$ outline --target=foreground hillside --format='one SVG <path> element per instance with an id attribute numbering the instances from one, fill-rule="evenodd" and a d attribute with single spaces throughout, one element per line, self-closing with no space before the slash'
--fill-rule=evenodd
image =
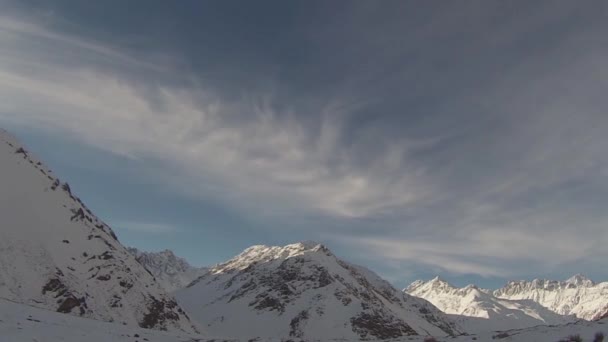
<path id="1" fill-rule="evenodd" d="M 0 164 L 2 168 L 0 208 L 0 297 L 33 306 L 63 313 L 132 326 L 164 330 L 195 331 L 195 327 L 175 301 L 155 280 L 153 276 L 134 258 L 118 240 L 112 229 L 95 216 L 74 193 L 68 183 L 62 181 L 5 131 L 0 130 Z"/>
<path id="2" fill-rule="evenodd" d="M 209 272 L 187 288 L 176 293 L 179 303 L 212 335 L 240 338 L 299 338 L 324 340 L 331 339 L 387 339 L 408 336 L 443 336 L 460 334 L 461 330 L 448 317 L 426 301 L 402 293 L 370 271 L 340 260 L 325 247 L 315 243 L 298 243 L 281 247 L 253 246 L 227 262 L 214 267 Z"/>

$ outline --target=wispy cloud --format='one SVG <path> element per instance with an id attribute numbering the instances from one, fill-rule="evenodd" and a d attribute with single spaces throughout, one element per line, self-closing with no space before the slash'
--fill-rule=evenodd
<path id="1" fill-rule="evenodd" d="M 295 117 L 307 114 L 296 107 L 278 109 L 273 102 L 273 94 L 255 94 L 230 102 L 223 101 L 202 85 L 177 88 L 164 85 L 146 86 L 133 82 L 107 70 L 102 72 L 86 65 L 77 68 L 48 62 L 32 66 L 39 55 L 67 58 L 77 58 L 90 52 L 101 53 L 109 58 L 109 63 L 121 66 L 126 62 L 135 70 L 140 67 L 137 62 L 109 48 L 50 32 L 44 28 L 12 19 L 2 18 L 0 24 L 0 43 L 12 52 L 0 61 L 1 117 L 6 121 L 71 134 L 94 146 L 134 158 L 154 158 L 179 169 L 186 178 L 180 180 L 182 189 L 194 192 L 204 189 L 195 187 L 197 183 L 213 184 L 222 188 L 221 194 L 245 206 L 254 206 L 258 209 L 275 205 L 279 207 L 291 206 L 338 216 L 353 217 L 362 216 L 413 203 L 428 195 L 429 188 L 422 184 L 424 169 L 405 162 L 410 148 L 418 147 L 418 142 L 405 139 L 394 143 L 363 166 L 354 165 L 357 151 L 338 145 L 343 133 L 343 122 L 354 102 L 334 99 L 314 109 L 321 114 L 320 125 L 309 129 Z M 265 204 L 258 207 L 260 197 Z"/>
<path id="2" fill-rule="evenodd" d="M 286 223 L 303 216 L 321 218 L 307 228 L 313 238 L 324 236 L 335 243 L 361 249 L 370 260 L 409 264 L 446 272 L 500 276 L 547 270 L 603 257 L 606 253 L 608 216 L 603 205 L 608 199 L 608 137 L 606 62 L 608 53 L 603 42 L 606 25 L 573 4 L 559 6 L 531 5 L 526 12 L 489 4 L 473 9 L 454 5 L 437 12 L 425 7 L 426 22 L 403 20 L 397 8 L 370 28 L 358 24 L 378 8 L 369 4 L 345 11 L 339 28 L 330 20 L 306 37 L 320 50 L 333 52 L 308 57 L 319 63 L 328 63 L 319 69 L 297 63 L 282 77 L 289 78 L 298 70 L 310 71 L 288 92 L 281 80 L 246 80 L 257 86 L 232 92 L 213 84 L 204 72 L 193 77 L 169 64 L 159 65 L 92 38 L 55 30 L 30 18 L 0 16 L 0 121 L 66 134 L 94 147 L 150 163 L 172 189 L 189 195 L 219 198 L 256 216 L 287 216 Z M 309 94 L 312 84 L 322 87 L 329 83 L 339 85 Z M 322 72 L 340 69 L 333 77 Z M 246 67 L 249 61 L 245 58 L 237 64 Z"/>

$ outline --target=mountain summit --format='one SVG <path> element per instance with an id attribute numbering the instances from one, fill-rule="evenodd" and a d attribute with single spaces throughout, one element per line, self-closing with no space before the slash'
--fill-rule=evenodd
<path id="1" fill-rule="evenodd" d="M 209 334 L 238 338 L 298 338 L 326 340 L 331 339 L 384 339 L 415 335 L 432 335 L 441 336 L 458 334 L 460 330 L 449 318 L 426 301 L 402 293 L 372 272 L 362 267 L 353 265 L 339 259 L 323 244 L 307 242 L 287 245 L 282 247 L 261 245 L 248 248 L 232 259 L 216 266 L 188 287 L 176 293 L 179 303 L 185 307 L 191 316 L 206 326 Z"/>

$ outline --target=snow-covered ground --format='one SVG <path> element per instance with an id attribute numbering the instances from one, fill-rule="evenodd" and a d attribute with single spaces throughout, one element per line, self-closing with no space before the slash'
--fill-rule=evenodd
<path id="1" fill-rule="evenodd" d="M 170 333 L 132 327 L 77 317 L 15 303 L 0 299 L 0 342 L 110 342 L 220 342 L 224 341 L 245 342 L 254 341 L 251 339 L 244 339 L 238 340 L 181 333 Z M 593 341 L 594 335 L 598 332 L 608 333 L 608 320 L 596 322 L 583 322 L 555 327 L 539 327 L 517 330 L 512 330 L 501 333 L 491 332 L 476 335 L 436 338 L 442 342 L 467 342 L 471 341 L 488 342 L 504 341 L 517 342 L 556 342 L 570 335 L 580 335 L 584 341 Z M 422 342 L 426 338 L 422 336 L 411 336 L 406 338 L 386 340 L 394 342 L 403 342 L 407 341 Z M 257 342 L 279 342 L 281 339 L 258 339 Z M 305 341 L 294 337 L 292 341 Z M 337 340 L 316 340 L 320 341 L 339 341 Z M 339 340 L 344 342 L 349 340 Z"/>
<path id="2" fill-rule="evenodd" d="M 134 342 L 138 341 L 163 342 L 175 342 L 198 341 L 204 337 L 197 335 L 191 335 L 184 333 L 171 333 L 139 328 L 112 323 L 72 316 L 0 299 L 0 342 L 53 342 L 57 341 L 68 342 Z"/>

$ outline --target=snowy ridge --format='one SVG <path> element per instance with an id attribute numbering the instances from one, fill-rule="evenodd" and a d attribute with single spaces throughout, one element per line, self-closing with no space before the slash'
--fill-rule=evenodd
<path id="1" fill-rule="evenodd" d="M 128 247 L 127 249 L 131 254 L 135 256 L 136 260 L 144 266 L 155 278 L 158 283 L 168 292 L 172 292 L 185 287 L 193 281 L 207 272 L 209 268 L 200 268 L 192 266 L 184 259 L 176 256 L 171 250 L 165 250 L 158 252 L 145 252 L 141 251 L 136 248 Z"/>
<path id="2" fill-rule="evenodd" d="M 524 299 L 528 299 L 536 302 L 552 311 L 562 315 L 575 315 L 579 318 L 587 320 L 596 320 L 608 314 L 608 282 L 596 283 L 581 275 L 576 275 L 565 281 L 545 280 L 536 279 L 531 281 L 522 280 L 509 282 L 503 287 L 494 291 L 493 294 L 498 298 L 517 300 Z"/>
<path id="3" fill-rule="evenodd" d="M 0 186 L 2 193 L 0 200 L 0 297 L 13 301 L 64 313 L 132 326 L 165 330 L 195 331 L 193 325 L 172 297 L 155 282 L 153 277 L 119 242 L 110 227 L 97 218 L 72 191 L 69 185 L 58 178 L 5 130 L 0 130 L 0 163 L 2 171 Z"/>
<path id="4" fill-rule="evenodd" d="M 295 338 L 325 340 L 336 339 L 358 340 L 363 339 L 384 339 L 418 335 L 442 336 L 460 334 L 460 330 L 449 318 L 426 301 L 402 293 L 370 271 L 347 263 L 337 258 L 324 245 L 309 242 L 292 244 L 282 247 L 256 246 L 250 247 L 234 258 L 216 266 L 185 289 L 175 292 L 179 303 L 212 335 L 234 338 Z"/>
<path id="5" fill-rule="evenodd" d="M 442 311 L 449 314 L 463 316 L 463 317 L 453 316 L 464 329 L 468 332 L 503 330 L 519 328 L 525 328 L 540 325 L 550 325 L 563 324 L 574 321 L 576 317 L 559 315 L 530 300 L 512 300 L 496 298 L 489 290 L 481 289 L 473 285 L 469 285 L 463 288 L 457 288 L 437 277 L 427 282 L 421 281 L 414 282 L 404 291 L 414 296 L 426 299 Z M 469 318 L 482 318 L 482 320 Z"/>

